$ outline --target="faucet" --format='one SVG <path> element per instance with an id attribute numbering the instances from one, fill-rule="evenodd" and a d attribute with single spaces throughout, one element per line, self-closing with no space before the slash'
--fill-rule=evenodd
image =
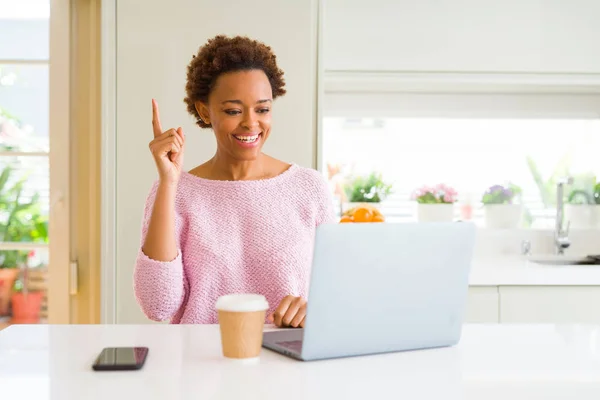
<path id="1" fill-rule="evenodd" d="M 568 248 L 571 244 L 568 235 L 569 233 L 570 221 L 567 222 L 567 226 L 565 230 L 563 230 L 564 209 L 564 185 L 567 184 L 572 185 L 575 180 L 571 177 L 566 177 L 558 180 L 557 185 L 557 199 L 556 220 L 554 236 L 554 241 L 556 248 L 556 252 L 560 255 L 564 254 L 564 250 Z"/>
<path id="2" fill-rule="evenodd" d="M 531 253 L 531 242 L 527 240 L 523 240 L 521 243 L 521 254 L 524 255 L 530 255 Z"/>

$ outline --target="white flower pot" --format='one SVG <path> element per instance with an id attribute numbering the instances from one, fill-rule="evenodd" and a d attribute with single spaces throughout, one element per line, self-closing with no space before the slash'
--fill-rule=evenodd
<path id="1" fill-rule="evenodd" d="M 566 204 L 565 207 L 564 224 L 570 221 L 570 229 L 600 229 L 600 205 L 576 204 Z"/>
<path id="2" fill-rule="evenodd" d="M 519 227 L 523 213 L 523 206 L 520 204 L 484 204 L 485 225 L 487 228 L 498 229 L 513 229 Z"/>
<path id="3" fill-rule="evenodd" d="M 417 203 L 417 216 L 419 222 L 450 222 L 454 220 L 454 204 L 425 204 Z"/>

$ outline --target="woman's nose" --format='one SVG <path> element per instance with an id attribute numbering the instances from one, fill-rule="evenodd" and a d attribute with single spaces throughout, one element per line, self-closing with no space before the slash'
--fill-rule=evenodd
<path id="1" fill-rule="evenodd" d="M 254 112 L 250 112 L 246 114 L 246 116 L 242 122 L 242 125 L 247 129 L 251 130 L 256 127 L 258 126 L 258 119 Z"/>

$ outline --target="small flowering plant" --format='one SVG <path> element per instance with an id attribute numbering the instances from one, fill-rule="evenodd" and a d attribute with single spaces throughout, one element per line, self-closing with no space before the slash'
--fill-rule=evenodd
<path id="1" fill-rule="evenodd" d="M 439 184 L 433 187 L 429 186 L 424 186 L 415 190 L 412 195 L 411 198 L 421 204 L 451 204 L 457 201 L 458 194 L 456 190 L 450 186 L 443 184 Z"/>
<path id="2" fill-rule="evenodd" d="M 505 186 L 501 185 L 494 185 L 488 188 L 485 192 L 482 197 L 482 204 L 513 204 L 515 200 L 521 193 L 521 189 L 517 186 L 513 184 L 509 184 Z"/>

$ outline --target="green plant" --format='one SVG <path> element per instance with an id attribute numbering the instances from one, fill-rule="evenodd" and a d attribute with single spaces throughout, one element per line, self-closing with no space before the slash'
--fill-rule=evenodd
<path id="1" fill-rule="evenodd" d="M 569 151 L 560 159 L 551 175 L 546 180 L 542 175 L 534 160 L 528 155 L 526 159 L 532 177 L 538 188 L 542 202 L 546 208 L 554 207 L 556 204 L 556 188 L 558 180 L 563 177 L 569 175 L 569 169 L 572 159 L 572 152 Z"/>
<path id="2" fill-rule="evenodd" d="M 574 177 L 574 181 L 566 201 L 570 204 L 600 204 L 600 196 L 596 196 L 597 191 L 600 191 L 600 183 L 596 183 L 596 177 L 591 174 L 582 174 Z"/>
<path id="3" fill-rule="evenodd" d="M 374 172 L 367 176 L 359 176 L 352 179 L 349 183 L 345 185 L 345 191 L 349 202 L 371 202 L 375 203 L 380 202 L 386 198 L 392 191 L 392 185 L 384 182 L 380 173 Z"/>
<path id="4" fill-rule="evenodd" d="M 27 265 L 30 264 L 26 262 L 22 265 L 19 277 L 15 281 L 12 288 L 14 293 L 22 293 L 26 294 L 30 291 L 27 284 L 29 280 L 30 269 L 35 267 Z M 34 251 L 30 251 L 28 256 L 34 254 Z"/>
<path id="5" fill-rule="evenodd" d="M 513 204 L 515 198 L 519 197 L 522 193 L 521 188 L 514 184 L 510 183 L 506 186 L 498 185 L 494 185 L 488 188 L 485 192 L 482 197 L 482 204 Z"/>
<path id="6" fill-rule="evenodd" d="M 39 194 L 36 193 L 28 202 L 23 201 L 22 197 L 24 184 L 26 180 L 25 175 L 18 180 L 11 186 L 8 184 L 13 171 L 10 167 L 6 166 L 0 174 L 0 241 L 11 242 L 42 242 L 47 243 L 48 239 L 48 229 L 47 219 L 40 212 Z M 28 251 L 10 250 L 0 251 L 0 267 L 18 267 L 26 262 Z"/>
<path id="7" fill-rule="evenodd" d="M 11 114 L 6 110 L 4 108 L 0 107 L 0 117 L 9 121 L 11 121 L 17 124 L 21 123 L 20 122 L 15 116 Z"/>
<path id="8" fill-rule="evenodd" d="M 23 280 L 22 278 L 17 278 L 19 279 L 16 279 L 14 284 L 13 287 L 13 292 L 18 293 L 20 293 L 26 290 L 26 286 L 24 285 Z"/>

